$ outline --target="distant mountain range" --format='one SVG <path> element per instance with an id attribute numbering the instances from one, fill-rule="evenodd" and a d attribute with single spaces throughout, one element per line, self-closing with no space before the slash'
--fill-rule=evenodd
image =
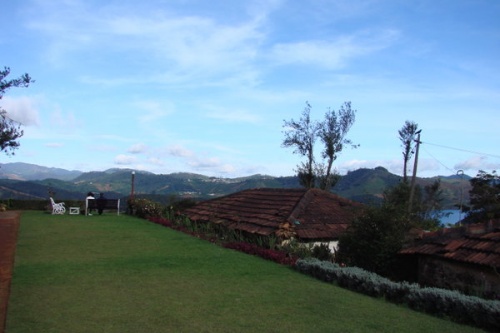
<path id="1" fill-rule="evenodd" d="M 70 171 L 64 169 L 58 168 L 51 168 L 32 164 L 24 163 L 8 163 L 4 164 L 0 163 L 0 179 L 27 180 L 41 180 L 51 178 L 62 180 L 71 180 L 81 175 L 83 172 L 74 170 Z"/>
<path id="2" fill-rule="evenodd" d="M 58 168 L 51 168 L 25 163 L 0 164 L 0 199 L 47 199 L 49 191 L 55 192 L 55 197 L 59 200 L 76 200 L 83 199 L 87 192 L 104 192 L 108 198 L 122 198 L 130 195 L 132 182 L 132 169 L 111 169 L 100 172 L 83 172 L 74 170 L 70 171 Z M 276 177 L 256 174 L 248 177 L 230 178 L 219 178 L 190 173 L 154 174 L 149 172 L 135 171 L 134 182 L 134 193 L 139 196 L 144 196 L 160 202 L 167 203 L 173 197 L 187 197 L 200 200 L 221 196 L 251 188 L 295 188 L 300 187 L 297 177 Z M 393 186 L 401 181 L 401 177 L 391 173 L 383 167 L 378 167 L 374 169 L 359 169 L 348 173 L 341 178 L 331 191 L 346 198 L 365 203 L 376 203 L 381 201 L 384 190 Z M 470 188 L 469 176 L 459 177 L 455 175 L 447 177 L 417 178 L 417 183 L 423 186 L 432 183 L 435 179 L 440 178 L 445 207 L 450 208 L 459 203 L 462 194 L 464 203 L 468 203 L 468 192 Z"/>

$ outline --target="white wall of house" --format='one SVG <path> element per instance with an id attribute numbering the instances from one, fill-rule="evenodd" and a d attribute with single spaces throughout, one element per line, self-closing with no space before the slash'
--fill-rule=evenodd
<path id="1" fill-rule="evenodd" d="M 321 242 L 301 242 L 306 246 L 312 248 L 312 247 L 321 245 L 322 244 L 327 244 L 331 252 L 334 253 L 337 251 L 338 247 L 338 240 L 334 240 L 336 241 L 332 241 L 326 242 L 327 241 Z M 284 245 L 289 243 L 290 242 L 289 240 L 285 240 L 280 244 Z"/>
<path id="2" fill-rule="evenodd" d="M 322 244 L 328 244 L 328 246 L 331 252 L 334 253 L 337 251 L 338 247 L 338 241 L 332 241 L 328 242 L 313 242 L 308 244 L 311 244 L 313 246 L 318 246 Z"/>

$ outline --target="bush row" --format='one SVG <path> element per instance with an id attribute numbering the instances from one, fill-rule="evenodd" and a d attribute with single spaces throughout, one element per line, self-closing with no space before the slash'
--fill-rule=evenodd
<path id="1" fill-rule="evenodd" d="M 477 297 L 464 295 L 458 292 L 444 289 L 421 287 L 417 284 L 413 284 L 406 282 L 396 282 L 356 267 L 342 267 L 334 263 L 323 261 L 314 258 L 298 259 L 295 266 L 297 270 L 326 282 L 334 282 L 344 288 L 374 297 L 383 297 L 392 302 L 406 305 L 415 310 L 428 313 L 440 317 L 445 317 L 460 323 L 476 326 L 487 330 L 500 331 L 500 301 L 488 300 Z"/>

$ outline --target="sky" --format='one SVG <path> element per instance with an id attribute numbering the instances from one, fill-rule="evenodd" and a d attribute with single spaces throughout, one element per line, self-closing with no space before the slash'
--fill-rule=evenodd
<path id="1" fill-rule="evenodd" d="M 83 172 L 122 168 L 164 174 L 183 172 L 230 178 L 261 174 L 290 177 L 304 158 L 283 147 L 285 120 L 298 120 L 308 101 L 311 106 L 311 118 L 320 121 L 328 110 L 337 110 L 348 100 L 356 112 L 355 122 L 346 136 L 360 148 L 344 147 L 332 166 L 340 175 L 361 168 L 383 167 L 395 174 L 403 173 L 402 147 L 398 132 L 408 120 L 415 122 L 422 131 L 416 175 L 423 177 L 464 173 L 473 176 L 480 170 L 491 172 L 500 168 L 500 2 L 489 0 L 358 0 L 246 0 L 147 0 L 20 0 L 3 2 L 0 26 L 0 68 L 10 67 L 10 80 L 27 73 L 36 81 L 27 88 L 11 88 L 0 101 L 9 117 L 23 124 L 24 135 L 13 157 L 1 152 L 0 163 L 22 162 Z M 318 140 L 314 149 L 319 162 L 321 145 Z M 413 159 L 408 167 L 411 174 L 414 164 Z"/>

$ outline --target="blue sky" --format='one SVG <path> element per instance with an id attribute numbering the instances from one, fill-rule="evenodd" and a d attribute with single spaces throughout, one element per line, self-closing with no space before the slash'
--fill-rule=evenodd
<path id="1" fill-rule="evenodd" d="M 191 172 L 220 177 L 246 176 L 258 173 L 279 176 L 291 175 L 302 158 L 283 147 L 283 120 L 298 119 L 308 100 L 312 106 L 311 117 L 320 120 L 329 107 L 336 110 L 347 100 L 357 112 L 356 120 L 348 136 L 360 148 L 343 150 L 333 166 L 341 174 L 351 170 L 381 166 L 396 174 L 402 174 L 402 153 L 398 133 L 406 120 L 417 122 L 422 131 L 418 176 L 451 175 L 460 170 L 474 176 L 478 170 L 492 171 L 500 168 L 500 2 L 488 0 L 393 1 L 361 0 L 271 1 L 137 0 L 19 0 L 2 4 L 3 17 L 0 23 L 0 66 L 11 67 L 11 79 L 28 72 L 36 82 L 29 87 L 10 89 L 0 103 L 10 117 L 23 123 L 25 133 L 14 156 L 1 155 L 0 163 L 22 162 L 82 171 L 99 171 L 111 168 L 128 168 L 158 173 Z"/>

